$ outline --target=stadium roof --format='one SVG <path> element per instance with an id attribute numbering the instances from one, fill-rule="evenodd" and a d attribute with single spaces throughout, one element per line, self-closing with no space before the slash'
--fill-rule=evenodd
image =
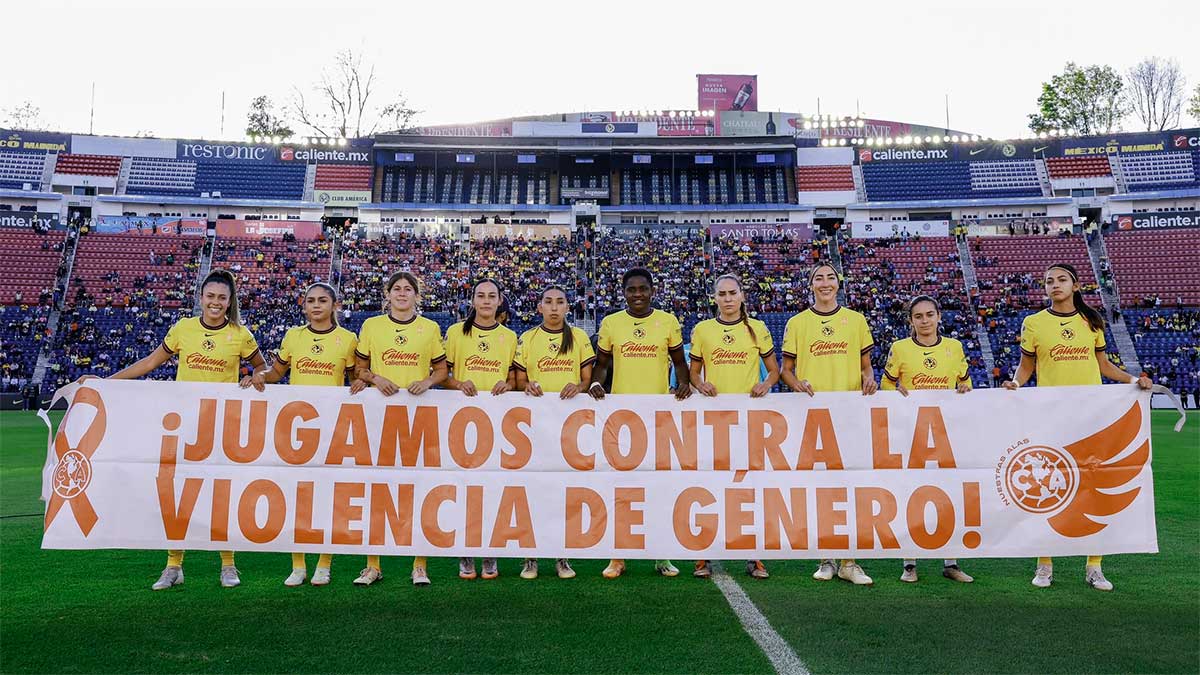
<path id="1" fill-rule="evenodd" d="M 97 201 L 123 203 L 162 204 L 181 204 L 213 206 L 273 207 L 280 208 L 301 208 L 324 209 L 325 205 L 318 202 L 309 202 L 298 200 L 270 200 L 192 197 L 187 196 L 153 195 L 110 195 L 97 196 Z"/>
<path id="2" fill-rule="evenodd" d="M 1111 201 L 1134 201 L 1160 199 L 1168 199 L 1200 197 L 1200 188 L 1182 189 L 1141 192 L 1112 195 L 1107 198 Z"/>
<path id="3" fill-rule="evenodd" d="M 880 209 L 897 209 L 950 208 L 1004 206 L 1056 204 L 1072 204 L 1072 199 L 1068 197 L 1010 197 L 1002 198 L 961 199 L 867 202 L 855 203 L 845 206 L 849 210 Z"/>

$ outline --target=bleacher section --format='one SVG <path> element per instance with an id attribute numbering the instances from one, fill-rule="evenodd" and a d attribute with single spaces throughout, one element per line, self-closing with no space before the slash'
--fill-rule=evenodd
<path id="1" fill-rule="evenodd" d="M 373 168 L 369 166 L 317 164 L 314 187 L 319 190 L 352 190 L 369 191 L 372 187 Z"/>
<path id="2" fill-rule="evenodd" d="M 1106 156 L 1087 156 L 1083 157 L 1053 157 L 1045 159 L 1049 177 L 1053 179 L 1061 179 L 1084 178 L 1111 176 L 1111 166 Z"/>
<path id="3" fill-rule="evenodd" d="M 199 193 L 195 189 L 197 167 L 195 161 L 158 158 L 146 158 L 134 157 L 132 161 L 126 189 L 126 194 L 139 195 L 195 196 Z"/>
<path id="4" fill-rule="evenodd" d="M 54 289 L 57 272 L 63 257 L 62 248 L 66 233 L 59 231 L 51 231 L 45 234 L 11 228 L 0 228 L 0 260 L 4 261 L 6 281 L 0 289 L 0 305 L 14 304 L 18 293 L 23 303 L 35 304 L 44 289 Z"/>
<path id="5" fill-rule="evenodd" d="M 29 306 L 6 306 L 0 312 L 0 327 L 4 328 L 0 336 L 0 390 L 7 392 L 17 392 L 29 379 L 33 373 L 46 331 L 47 320 L 50 313 L 50 308 L 37 306 L 31 301 Z"/>
<path id="6" fill-rule="evenodd" d="M 1013 160 L 1009 161 L 986 161 L 969 163 L 972 191 L 985 192 L 990 195 L 1003 194 L 1007 196 L 1020 196 L 1026 194 L 1036 196 L 1041 194 L 1040 185 L 1034 160 Z"/>
<path id="7" fill-rule="evenodd" d="M 135 307 L 191 308 L 203 238 L 199 237 L 164 235 L 136 235 L 92 233 L 82 237 L 79 243 L 67 298 L 68 306 L 85 306 L 94 303 L 100 306 Z"/>
<path id="8" fill-rule="evenodd" d="M 849 164 L 839 166 L 796 166 L 796 183 L 798 191 L 851 191 L 855 190 L 852 168 Z"/>
<path id="9" fill-rule="evenodd" d="M 549 204 L 549 173 L 545 171 L 515 170 L 500 170 L 493 185 L 491 171 L 472 169 L 444 169 L 436 172 L 431 168 L 404 166 L 385 166 L 382 181 L 381 200 L 385 203 L 454 203 Z"/>
<path id="10" fill-rule="evenodd" d="M 1177 151 L 1158 153 L 1124 153 L 1119 156 L 1122 174 L 1128 190 L 1132 192 L 1183 189 L 1200 186 L 1200 151 Z"/>
<path id="11" fill-rule="evenodd" d="M 42 382 L 45 393 L 87 374 L 104 377 L 115 373 L 157 349 L 173 322 L 191 315 L 191 306 L 176 309 L 152 308 L 88 307 L 65 311 L 61 317 L 51 353 L 51 363 Z M 174 380 L 176 372 L 175 358 L 153 371 L 146 379 Z"/>
<path id="12" fill-rule="evenodd" d="M 861 165 L 868 199 L 872 201 L 889 201 L 1013 197 L 1041 196 L 1034 163 L 1030 159 L 992 162 L 942 162 L 908 163 L 869 162 Z"/>
<path id="13" fill-rule="evenodd" d="M 31 184 L 34 190 L 40 189 L 43 172 L 46 159 L 46 154 L 42 152 L 27 152 L 4 150 L 0 152 L 0 189 L 22 189 L 25 184 Z"/>
<path id="14" fill-rule="evenodd" d="M 1164 384 L 1178 393 L 1195 392 L 1200 388 L 1200 310 L 1192 308 L 1187 310 L 1145 309 L 1124 310 L 1123 314 L 1129 331 L 1134 340 L 1142 367 L 1160 383 Z"/>
<path id="15" fill-rule="evenodd" d="M 1140 307 L 1145 305 L 1147 297 L 1159 297 L 1164 305 L 1175 306 L 1178 298 L 1186 306 L 1200 306 L 1200 230 L 1182 228 L 1173 230 L 1129 232 L 1118 231 L 1105 235 L 1105 243 L 1115 276 L 1123 307 Z"/>
<path id="16" fill-rule="evenodd" d="M 998 303 L 1016 309 L 1041 309 L 1047 306 L 1043 283 L 1044 272 L 1049 265 L 1059 262 L 1072 264 L 1079 274 L 1085 300 L 1096 307 L 1101 303 L 1096 290 L 1096 282 L 1088 254 L 1086 242 L 1079 236 L 1034 235 L 1024 236 L 1013 236 L 970 239 L 970 248 L 980 285 L 982 306 L 992 306 Z"/>
<path id="17" fill-rule="evenodd" d="M 55 173 L 97 176 L 110 176 L 115 177 L 119 175 L 122 161 L 122 157 L 102 155 L 68 154 L 64 153 L 57 156 Z"/>
<path id="18" fill-rule="evenodd" d="M 459 266 L 459 250 L 457 244 L 445 237 L 429 237 L 401 234 L 390 238 L 366 239 L 351 237 L 343 240 L 342 257 L 342 284 L 341 288 L 343 308 L 352 311 L 366 311 L 368 316 L 379 311 L 384 302 L 383 285 L 391 274 L 403 270 L 411 271 L 420 278 L 424 286 L 420 305 L 423 312 L 450 312 L 457 306 L 458 298 L 465 292 Z"/>
<path id="19" fill-rule="evenodd" d="M 220 193 L 221 198 L 299 200 L 303 198 L 306 169 L 305 165 L 263 165 L 203 162 L 196 165 L 195 190 L 200 193 Z"/>

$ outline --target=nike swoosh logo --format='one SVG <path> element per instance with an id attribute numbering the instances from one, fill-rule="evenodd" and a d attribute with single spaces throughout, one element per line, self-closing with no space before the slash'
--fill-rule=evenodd
<path id="1" fill-rule="evenodd" d="M 1060 326 L 1065 326 L 1069 325 L 1070 322 L 1060 322 Z"/>
<path id="2" fill-rule="evenodd" d="M 204 333 L 205 337 L 211 337 L 215 335 L 216 334 Z"/>
<path id="3" fill-rule="evenodd" d="M 632 325 L 639 326 L 641 325 L 645 322 L 636 322 Z"/>
<path id="4" fill-rule="evenodd" d="M 829 320 L 824 320 L 820 322 L 823 324 L 827 324 L 831 321 Z"/>
<path id="5" fill-rule="evenodd" d="M 972 150 L 969 153 L 970 156 L 974 156 L 987 150 L 986 148 L 980 148 L 982 149 Z"/>
<path id="6" fill-rule="evenodd" d="M 316 342 L 319 342 L 323 340 L 325 338 L 320 338 L 319 339 L 315 339 L 312 341 Z"/>
<path id="7" fill-rule="evenodd" d="M 1045 150 L 1049 147 L 1047 146 L 1043 146 L 1041 147 L 1037 147 L 1033 148 L 1033 152 L 1035 153 L 1040 152 Z"/>
<path id="8" fill-rule="evenodd" d="M 932 352 L 924 352 L 923 355 L 928 356 L 932 354 Z"/>

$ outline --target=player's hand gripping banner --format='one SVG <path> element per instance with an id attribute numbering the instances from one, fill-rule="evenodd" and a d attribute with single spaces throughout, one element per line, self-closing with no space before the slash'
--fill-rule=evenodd
<path id="1" fill-rule="evenodd" d="M 871 557 L 984 557 L 1157 552 L 1151 461 L 1149 395 L 1130 385 L 1000 391 L 857 394 L 725 395 L 677 402 L 671 396 L 541 397 L 432 391 L 418 397 L 322 387 L 272 386 L 263 393 L 227 385 L 93 380 L 61 391 L 72 404 L 48 450 L 43 480 L 46 548 L 212 549 L 459 556 L 689 559 Z"/>

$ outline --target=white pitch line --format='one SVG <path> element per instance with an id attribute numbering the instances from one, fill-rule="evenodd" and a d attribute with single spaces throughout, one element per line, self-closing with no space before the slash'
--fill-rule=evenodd
<path id="1" fill-rule="evenodd" d="M 720 563 L 714 562 L 712 578 L 737 616 L 744 629 L 755 641 L 767 657 L 778 674 L 783 675 L 810 675 L 810 672 L 791 647 L 771 626 L 766 618 L 741 587 L 724 569 Z"/>

